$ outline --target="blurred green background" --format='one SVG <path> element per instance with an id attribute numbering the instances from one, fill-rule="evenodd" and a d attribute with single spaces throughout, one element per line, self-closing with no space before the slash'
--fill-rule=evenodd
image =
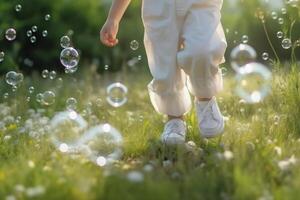
<path id="1" fill-rule="evenodd" d="M 114 71 L 120 70 L 122 66 L 125 66 L 128 60 L 135 56 L 141 55 L 143 59 L 140 66 L 147 67 L 143 45 L 143 28 L 140 13 L 141 0 L 135 1 L 133 0 L 121 23 L 119 35 L 120 43 L 118 46 L 111 49 L 100 44 L 99 39 L 99 31 L 105 20 L 111 3 L 109 0 L 10 0 L 1 0 L 0 9 L 0 50 L 6 53 L 4 62 L 0 63 L 0 73 L 4 73 L 10 70 L 21 70 L 25 72 L 30 72 L 34 70 L 53 69 L 59 71 L 64 70 L 58 59 L 61 51 L 60 42 L 60 38 L 64 35 L 69 35 L 75 48 L 79 50 L 81 58 L 79 67 L 86 66 L 92 63 L 97 66 L 99 73 L 103 71 L 105 65 L 109 65 L 109 70 Z M 267 19 L 266 24 L 271 39 L 282 60 L 289 60 L 290 52 L 281 48 L 281 40 L 276 37 L 277 31 L 283 31 L 288 38 L 291 21 L 298 18 L 299 13 L 298 9 L 288 6 L 289 14 L 282 14 L 280 6 L 271 7 L 257 0 L 246 1 L 238 0 L 225 0 L 223 8 L 223 23 L 229 45 L 226 56 L 228 60 L 231 49 L 235 46 L 240 43 L 243 35 L 248 35 L 250 45 L 254 46 L 259 56 L 264 52 L 268 52 L 271 58 L 275 58 L 267 41 L 261 21 L 255 16 L 259 9 L 265 14 Z M 5 31 L 11 27 L 15 28 L 17 32 L 17 37 L 15 41 L 10 42 L 5 39 Z M 37 37 L 37 42 L 32 44 L 26 34 L 35 24 L 38 28 L 38 32 L 33 34 Z M 129 43 L 133 40 L 137 40 L 140 44 L 138 51 L 131 51 Z M 294 30 L 292 38 L 293 41 L 297 40 L 300 34 L 300 30 Z M 15 7 L 19 4 L 23 6 L 21 12 L 16 12 Z M 272 11 L 276 12 L 278 16 L 277 19 L 272 19 Z M 43 29 L 48 31 L 48 36 L 44 38 L 42 34 Z M 50 21 L 44 20 L 46 13 L 51 15 Z M 278 18 L 283 18 L 284 22 L 281 26 L 278 22 Z"/>

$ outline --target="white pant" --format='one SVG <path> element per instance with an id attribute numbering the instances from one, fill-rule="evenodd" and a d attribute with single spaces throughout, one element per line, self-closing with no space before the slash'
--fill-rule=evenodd
<path id="1" fill-rule="evenodd" d="M 221 72 L 218 65 L 224 62 L 224 55 L 227 45 L 222 26 L 220 22 L 221 16 L 220 10 L 222 6 L 223 0 L 143 0 L 142 11 L 142 17 L 145 29 L 144 41 L 150 69 L 153 79 L 148 86 L 151 101 L 156 111 L 160 113 L 175 116 L 180 116 L 188 112 L 191 107 L 191 100 L 189 91 L 195 96 L 204 98 L 208 98 L 217 94 L 223 87 L 223 82 Z"/>

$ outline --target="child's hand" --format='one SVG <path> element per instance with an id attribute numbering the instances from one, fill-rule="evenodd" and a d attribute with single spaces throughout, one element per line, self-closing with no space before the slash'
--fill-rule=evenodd
<path id="1" fill-rule="evenodd" d="M 118 44 L 118 39 L 116 37 L 118 32 L 119 26 L 119 24 L 112 21 L 106 21 L 106 22 L 103 26 L 100 32 L 100 39 L 103 44 L 107 46 L 112 47 Z"/>

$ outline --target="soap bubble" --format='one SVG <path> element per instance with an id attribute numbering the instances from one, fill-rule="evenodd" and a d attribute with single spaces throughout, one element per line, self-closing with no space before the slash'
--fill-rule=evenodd
<path id="1" fill-rule="evenodd" d="M 74 98 L 68 98 L 66 101 L 66 106 L 68 110 L 75 110 L 77 106 L 77 100 Z"/>
<path id="2" fill-rule="evenodd" d="M 262 59 L 265 61 L 269 60 L 269 54 L 266 52 L 265 51 L 262 55 Z"/>
<path id="3" fill-rule="evenodd" d="M 26 34 L 28 36 L 26 37 L 31 37 L 32 35 L 32 31 L 30 30 L 28 30 Z"/>
<path id="4" fill-rule="evenodd" d="M 35 43 L 36 41 L 36 36 L 32 36 L 30 39 L 30 41 L 31 43 Z"/>
<path id="5" fill-rule="evenodd" d="M 35 32 L 33 33 L 37 32 L 38 28 L 35 24 L 34 26 L 32 26 L 31 30 L 33 31 L 31 32 Z"/>
<path id="6" fill-rule="evenodd" d="M 4 93 L 3 96 L 4 99 L 8 99 L 9 95 L 8 93 Z"/>
<path id="7" fill-rule="evenodd" d="M 56 79 L 56 84 L 58 88 L 61 88 L 63 84 L 63 78 L 60 77 Z"/>
<path id="8" fill-rule="evenodd" d="M 47 37 L 48 33 L 48 31 L 47 30 L 43 30 L 42 35 L 43 37 Z"/>
<path id="9" fill-rule="evenodd" d="M 299 2 L 298 0 L 288 0 L 287 3 L 288 4 L 293 7 L 297 7 Z"/>
<path id="10" fill-rule="evenodd" d="M 79 59 L 79 55 L 76 49 L 72 48 L 66 48 L 64 49 L 63 49 L 60 56 L 60 60 L 63 66 L 65 66 L 67 68 L 72 68 L 78 65 Z"/>
<path id="11" fill-rule="evenodd" d="M 34 93 L 35 88 L 32 86 L 30 86 L 28 90 L 30 94 Z"/>
<path id="12" fill-rule="evenodd" d="M 233 69 L 237 71 L 239 71 L 239 68 L 251 62 L 253 62 L 256 60 L 257 56 L 256 51 L 250 46 L 246 44 L 240 44 L 232 50 L 231 55 L 231 64 Z"/>
<path id="13" fill-rule="evenodd" d="M 107 87 L 107 101 L 111 106 L 116 107 L 120 107 L 126 103 L 127 101 L 127 97 L 128 90 L 126 86 L 120 83 L 113 83 Z"/>
<path id="14" fill-rule="evenodd" d="M 243 35 L 242 38 L 242 43 L 246 44 L 247 42 L 248 44 L 249 39 L 250 38 L 246 35 Z"/>
<path id="15" fill-rule="evenodd" d="M 134 40 L 130 42 L 130 48 L 135 51 L 136 50 L 139 48 L 139 44 L 138 41 Z"/>
<path id="16" fill-rule="evenodd" d="M 236 76 L 237 85 L 235 90 L 238 96 L 240 97 L 248 103 L 257 103 L 262 101 L 269 93 L 271 89 L 270 82 L 271 82 L 272 74 L 265 66 L 259 63 L 249 63 L 242 67 L 239 71 Z"/>
<path id="17" fill-rule="evenodd" d="M 2 50 L 0 53 L 0 62 L 2 62 L 4 60 L 5 54 Z"/>
<path id="18" fill-rule="evenodd" d="M 67 36 L 63 36 L 62 38 L 61 36 L 60 43 L 60 44 L 62 48 L 67 48 L 71 46 L 71 41 L 69 37 Z"/>
<path id="19" fill-rule="evenodd" d="M 271 13 L 272 19 L 276 20 L 278 17 L 278 16 L 277 12 L 274 11 Z"/>
<path id="20" fill-rule="evenodd" d="M 45 17 L 45 21 L 49 21 L 51 19 L 51 15 L 50 14 L 46 14 Z"/>
<path id="21" fill-rule="evenodd" d="M 282 18 L 278 18 L 278 22 L 280 25 L 284 24 L 284 19 Z"/>
<path id="22" fill-rule="evenodd" d="M 15 8 L 16 12 L 20 12 L 22 10 L 22 6 L 19 4 L 15 6 Z"/>
<path id="23" fill-rule="evenodd" d="M 11 28 L 7 29 L 7 30 L 5 34 L 5 36 L 8 41 L 12 41 L 16 39 L 16 33 L 15 29 Z"/>
<path id="24" fill-rule="evenodd" d="M 289 49 L 293 46 L 292 45 L 291 39 L 287 38 L 283 39 L 282 43 L 282 47 L 285 49 Z"/>
<path id="25" fill-rule="evenodd" d="M 84 131 L 87 126 L 87 123 L 79 114 L 72 110 L 67 111 L 58 113 L 51 119 L 50 124 L 51 129 L 50 136 L 51 139 L 56 148 L 63 152 L 67 152 L 71 153 L 77 151 L 79 147 L 79 140 L 82 136 Z"/>
<path id="26" fill-rule="evenodd" d="M 85 147 L 89 149 L 89 151 L 86 156 L 92 161 L 97 164 L 101 166 L 102 165 L 109 164 L 121 158 L 122 154 L 122 144 L 123 140 L 122 136 L 118 130 L 113 127 L 109 124 L 103 124 L 93 127 L 86 132 L 80 140 L 80 144 Z"/>
<path id="27" fill-rule="evenodd" d="M 105 65 L 104 68 L 105 72 L 106 71 L 109 69 L 109 65 Z"/>
<path id="28" fill-rule="evenodd" d="M 12 86 L 15 86 L 19 84 L 23 81 L 24 77 L 22 73 L 18 73 L 14 71 L 11 71 L 7 73 L 5 77 L 6 81 L 6 83 Z"/>
<path id="29" fill-rule="evenodd" d="M 51 71 L 49 74 L 49 78 L 52 80 L 54 80 L 55 79 L 57 74 L 56 71 Z"/>
<path id="30" fill-rule="evenodd" d="M 36 101 L 40 103 L 41 103 L 43 98 L 43 94 L 42 93 L 38 93 L 36 96 Z"/>
<path id="31" fill-rule="evenodd" d="M 42 96 L 41 102 L 42 104 L 47 106 L 51 105 L 55 103 L 55 93 L 51 91 L 47 91 L 43 93 Z"/>
<path id="32" fill-rule="evenodd" d="M 296 40 L 294 44 L 296 48 L 297 47 L 300 47 L 300 40 Z"/>
<path id="33" fill-rule="evenodd" d="M 277 38 L 281 39 L 282 37 L 283 39 L 284 33 L 282 31 L 278 31 L 277 34 Z"/>
<path id="34" fill-rule="evenodd" d="M 42 77 L 46 79 L 46 77 L 47 79 L 49 75 L 49 71 L 46 69 L 45 68 L 42 72 Z"/>

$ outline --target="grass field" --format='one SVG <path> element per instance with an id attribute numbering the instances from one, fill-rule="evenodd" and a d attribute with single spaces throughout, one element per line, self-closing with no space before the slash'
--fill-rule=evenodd
<path id="1" fill-rule="evenodd" d="M 8 91 L 9 97 L 1 100 L 0 115 L 0 199 L 101 199 L 105 200 L 116 199 L 136 199 L 140 200 L 151 199 L 179 199 L 239 199 L 260 200 L 283 199 L 300 199 L 300 169 L 298 160 L 300 156 L 300 77 L 299 66 L 294 65 L 287 70 L 273 67 L 272 93 L 261 103 L 253 105 L 245 104 L 234 93 L 234 80 L 231 74 L 225 75 L 225 89 L 218 98 L 221 109 L 228 119 L 223 137 L 210 140 L 200 139 L 195 116 L 193 111 L 186 116 L 188 127 L 188 141 L 195 141 L 196 147 L 190 142 L 184 147 L 166 148 L 158 141 L 165 118 L 156 114 L 151 106 L 146 88 L 151 75 L 142 71 L 134 71 L 102 76 L 96 74 L 91 67 L 74 76 L 64 76 L 62 88 L 58 77 L 54 80 L 42 79 L 39 74 L 26 79 L 16 92 L 12 92 L 1 77 L 1 95 Z M 100 123 L 110 123 L 122 133 L 124 139 L 123 156 L 120 161 L 109 167 L 100 167 L 81 156 L 73 156 L 62 153 L 55 149 L 48 137 L 50 133 L 43 135 L 49 121 L 56 111 L 63 111 L 68 97 L 75 97 L 78 102 L 77 110 L 88 121 L 90 126 Z M 129 88 L 128 104 L 116 109 L 108 105 L 105 100 L 105 90 L 109 81 L 121 81 Z M 35 94 L 47 90 L 54 90 L 56 94 L 56 103 L 45 108 L 35 101 Z M 34 94 L 28 93 L 29 86 L 35 86 Z M 28 96 L 32 97 L 30 101 L 26 101 Z"/>

